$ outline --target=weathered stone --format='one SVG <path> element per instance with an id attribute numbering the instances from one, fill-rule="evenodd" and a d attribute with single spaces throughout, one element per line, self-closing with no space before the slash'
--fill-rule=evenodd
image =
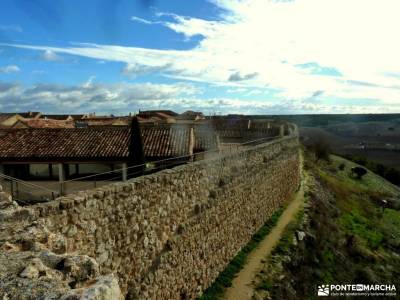
<path id="1" fill-rule="evenodd" d="M 145 248 L 147 248 L 149 244 L 149 238 L 146 236 L 144 239 L 143 243 Z"/>
<path id="2" fill-rule="evenodd" d="M 77 281 L 81 281 L 86 280 L 90 278 L 94 278 L 99 275 L 99 268 L 97 262 L 92 258 L 83 254 L 82 256 L 70 256 L 65 258 L 63 262 L 63 269 L 69 276 L 73 278 Z"/>
<path id="3" fill-rule="evenodd" d="M 42 272 L 46 270 L 46 267 L 39 258 L 34 258 L 24 270 L 20 273 L 20 277 L 32 279 L 35 279 L 39 277 L 40 272 Z"/>
<path id="4" fill-rule="evenodd" d="M 50 234 L 49 238 L 48 239 L 48 245 L 51 250 L 58 254 L 61 254 L 66 252 L 66 242 L 65 237 L 59 234 Z"/>
<path id="5" fill-rule="evenodd" d="M 61 198 L 60 199 L 60 209 L 69 209 L 73 207 L 74 205 L 74 199 L 69 198 L 65 197 Z"/>
<path id="6" fill-rule="evenodd" d="M 302 241 L 306 235 L 306 233 L 302 231 L 296 231 L 296 234 L 298 241 Z"/>
<path id="7" fill-rule="evenodd" d="M 117 279 L 112 275 L 103 276 L 96 279 L 96 281 L 89 286 L 84 289 L 73 290 L 69 292 L 65 295 L 60 298 L 60 300 L 106 300 L 122 300 L 123 296 L 119 287 Z"/>
<path id="8" fill-rule="evenodd" d="M 37 205 L 31 208 L 18 208 L 10 212 L 0 211 L 0 245 L 8 244 L 9 251 L 2 250 L 5 255 L 17 254 L 22 249 L 39 258 L 47 269 L 41 271 L 34 264 L 24 273 L 32 259 L 24 259 L 14 273 L 20 281 L 13 282 L 14 287 L 28 281 L 28 277 L 20 278 L 20 273 L 35 278 L 37 268 L 39 280 L 32 279 L 31 286 L 39 286 L 43 278 L 50 279 L 51 287 L 53 299 L 117 299 L 119 289 L 126 295 L 130 286 L 131 294 L 140 299 L 174 299 L 184 296 L 192 300 L 208 287 L 234 256 L 248 241 L 254 233 L 297 188 L 300 179 L 298 147 L 298 139 L 290 137 L 229 154 L 224 159 L 216 158 L 180 166 L 148 176 L 143 176 L 124 183 L 119 183 L 61 198 L 49 203 Z M 102 274 L 118 273 L 119 288 L 115 279 L 101 285 L 96 278 Z M 44 294 L 34 294 L 33 298 L 39 299 Z M 268 156 L 268 163 L 263 163 L 263 156 Z M 4 285 L 0 275 L 0 291 Z M 84 295 L 93 298 L 80 298 Z M 38 222 L 32 226 L 33 220 Z"/>
<path id="9" fill-rule="evenodd" d="M 3 251 L 8 252 L 13 252 L 18 251 L 21 249 L 18 247 L 19 246 L 8 242 L 6 242 L 1 246 L 3 247 L 1 247 Z"/>
<path id="10" fill-rule="evenodd" d="M 58 255 L 50 251 L 46 250 L 40 252 L 39 257 L 43 264 L 50 268 L 56 269 L 62 260 L 63 262 L 64 257 L 60 255 Z"/>
<path id="11" fill-rule="evenodd" d="M 11 195 L 10 195 L 2 190 L 2 186 L 0 184 L 0 208 L 1 210 L 12 209 L 16 209 L 18 206 L 18 204 L 14 201 L 12 199 Z"/>
<path id="12" fill-rule="evenodd" d="M 75 225 L 71 225 L 71 227 L 70 225 L 67 231 L 67 235 L 68 237 L 72 237 L 77 234 L 78 231 L 76 226 Z"/>
<path id="13" fill-rule="evenodd" d="M 39 270 L 33 266 L 31 265 L 29 265 L 21 272 L 20 277 L 32 279 L 38 278 L 39 274 Z"/>

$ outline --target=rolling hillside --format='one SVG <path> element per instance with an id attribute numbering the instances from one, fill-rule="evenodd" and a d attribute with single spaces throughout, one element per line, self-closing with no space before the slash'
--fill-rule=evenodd
<path id="1" fill-rule="evenodd" d="M 350 174 L 355 164 L 337 156 L 331 156 L 331 162 L 317 162 L 310 154 L 306 156 L 305 167 L 307 176 L 305 189 L 306 203 L 304 210 L 299 213 L 296 220 L 289 225 L 277 247 L 265 262 L 255 281 L 255 299 L 317 299 L 317 286 L 324 284 L 397 284 L 400 277 L 400 189 L 370 171 L 361 179 L 357 179 Z"/>

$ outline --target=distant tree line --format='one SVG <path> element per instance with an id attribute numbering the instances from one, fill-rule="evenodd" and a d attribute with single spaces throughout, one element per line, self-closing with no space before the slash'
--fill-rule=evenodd
<path id="1" fill-rule="evenodd" d="M 379 163 L 369 160 L 365 157 L 356 155 L 345 155 L 344 157 L 360 165 L 364 166 L 373 172 L 377 174 L 394 184 L 400 186 L 400 171 L 392 167 L 389 167 Z"/>

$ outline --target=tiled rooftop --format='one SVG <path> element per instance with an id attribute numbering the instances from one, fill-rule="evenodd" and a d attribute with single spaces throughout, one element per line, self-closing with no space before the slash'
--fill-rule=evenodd
<path id="1" fill-rule="evenodd" d="M 5 113 L 0 113 L 0 124 L 5 121 L 9 119 L 9 118 L 13 116 L 14 115 L 12 115 Z"/>
<path id="2" fill-rule="evenodd" d="M 73 121 L 58 120 L 50 119 L 24 119 L 26 120 L 21 120 L 16 123 L 13 127 L 18 128 L 73 128 L 75 127 Z"/>
<path id="3" fill-rule="evenodd" d="M 177 119 L 190 120 L 197 120 L 195 119 L 199 118 L 201 119 L 205 117 L 204 116 L 202 112 L 197 112 L 189 110 L 188 110 L 178 116 L 177 115 Z"/>
<path id="4" fill-rule="evenodd" d="M 136 151 L 138 144 L 131 148 L 131 129 L 127 126 L 90 126 L 86 128 L 45 128 L 15 129 L 0 137 L 0 161 L 40 161 L 44 162 L 59 161 L 67 162 L 80 161 L 129 161 L 129 151 Z M 256 126 L 249 126 L 248 120 L 237 119 L 235 120 L 217 120 L 217 122 L 205 122 L 205 124 L 167 124 L 159 125 L 140 123 L 145 160 L 151 161 L 184 156 L 205 151 L 219 150 L 219 141 L 226 143 L 238 143 L 251 141 L 279 134 L 279 127 L 261 123 Z M 44 119 L 18 121 L 36 124 L 42 124 L 43 128 L 66 121 Z"/>
<path id="5" fill-rule="evenodd" d="M 218 144 L 218 138 L 216 132 L 211 127 L 207 126 L 195 126 L 194 129 L 194 147 L 193 152 L 196 153 L 205 151 L 209 151 L 218 150 L 219 145 Z"/>
<path id="6" fill-rule="evenodd" d="M 189 149 L 190 127 L 186 126 L 153 126 L 141 125 L 142 139 L 143 140 L 144 152 L 146 158 L 154 159 L 170 157 L 182 156 L 190 154 Z"/>
<path id="7" fill-rule="evenodd" d="M 129 155 L 130 131 L 127 127 L 122 128 L 96 128 L 82 129 L 78 128 L 66 129 L 22 129 L 13 131 L 0 138 L 0 160 L 22 160 L 51 161 L 51 159 L 71 161 L 72 160 L 84 160 L 93 161 L 110 158 L 115 159 L 126 159 Z"/>

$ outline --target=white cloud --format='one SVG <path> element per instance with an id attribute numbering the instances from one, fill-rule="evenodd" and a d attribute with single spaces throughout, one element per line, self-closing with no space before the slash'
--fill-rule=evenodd
<path id="1" fill-rule="evenodd" d="M 258 76 L 258 73 L 256 72 L 242 75 L 240 72 L 236 72 L 234 73 L 233 73 L 229 76 L 228 81 L 233 81 L 233 82 L 237 81 L 241 81 L 248 80 L 252 79 Z"/>
<path id="2" fill-rule="evenodd" d="M 62 57 L 58 55 L 57 54 L 55 51 L 47 49 L 48 50 L 45 50 L 41 56 L 42 59 L 48 61 L 61 61 L 62 59 Z"/>
<path id="3" fill-rule="evenodd" d="M 143 75 L 154 73 L 158 73 L 163 71 L 167 71 L 171 66 L 171 64 L 162 65 L 158 66 L 152 66 L 137 64 L 128 64 L 123 68 L 122 73 L 123 74 L 130 77 L 130 78 L 134 78 L 138 76 Z"/>
<path id="4" fill-rule="evenodd" d="M 133 17 L 132 15 L 131 20 L 134 21 L 148 25 L 150 25 L 154 23 L 154 22 L 138 17 L 134 16 Z"/>
<path id="5" fill-rule="evenodd" d="M 161 21 L 156 23 L 169 28 L 174 31 L 182 34 L 188 38 L 197 35 L 201 35 L 205 37 L 210 37 L 218 33 L 218 32 L 223 25 L 223 21 L 210 21 L 192 17 L 182 16 L 170 13 L 161 13 L 159 12 L 155 14 L 159 17 L 164 17 L 166 16 L 172 18 L 172 22 L 170 21 Z"/>
<path id="6" fill-rule="evenodd" d="M 143 74 L 141 70 L 154 70 L 170 77 L 239 88 L 268 88 L 280 91 L 281 98 L 299 101 L 310 98 L 317 91 L 322 91 L 324 97 L 341 98 L 376 99 L 387 105 L 396 106 L 400 100 L 400 78 L 388 74 L 400 74 L 400 39 L 396 39 L 400 25 L 398 14 L 400 7 L 400 1 L 396 0 L 301 0 L 285 1 L 251 0 L 208 0 L 223 10 L 218 19 L 211 21 L 172 14 L 156 13 L 157 22 L 133 17 L 134 21 L 165 26 L 189 38 L 198 34 L 204 37 L 197 46 L 189 50 L 163 50 L 106 45 L 84 44 L 66 48 L 42 46 L 12 45 L 17 47 L 77 55 L 103 60 L 118 61 L 128 64 L 123 73 Z M 325 76 L 321 74 L 312 74 L 309 69 L 300 69 L 297 65 L 311 63 L 328 69 L 333 67 L 342 76 Z M 366 82 L 372 85 L 361 85 L 356 82 Z M 167 70 L 162 68 L 168 64 Z"/>
<path id="7" fill-rule="evenodd" d="M 88 80 L 82 85 L 85 88 L 89 88 L 93 86 L 93 82 L 96 78 L 97 77 L 93 75 L 91 76 L 90 76 Z"/>
<path id="8" fill-rule="evenodd" d="M 155 15 L 160 18 L 164 18 L 167 17 L 173 20 L 169 21 L 164 20 L 160 21 L 149 21 L 149 20 L 134 16 L 132 16 L 130 20 L 148 25 L 160 25 L 168 28 L 178 33 L 182 34 L 187 38 L 197 35 L 207 36 L 207 37 L 212 35 L 218 31 L 218 27 L 223 23 L 214 21 L 209 21 L 197 18 L 182 16 L 176 14 L 170 13 L 157 12 Z"/>
<path id="9" fill-rule="evenodd" d="M 94 77 L 90 77 L 87 82 L 80 85 L 71 86 L 52 84 L 40 84 L 28 87 L 17 83 L 8 83 L 0 81 L 0 109 L 6 111 L 18 111 L 35 109 L 43 112 L 62 113 L 79 113 L 91 111 L 102 113 L 126 114 L 141 109 L 170 109 L 182 112 L 189 109 L 202 111 L 207 114 L 245 113 L 250 114 L 279 114 L 302 113 L 358 113 L 389 112 L 394 109 L 400 109 L 400 104 L 390 107 L 384 104 L 369 106 L 361 105 L 329 105 L 303 100 L 286 100 L 278 102 L 269 102 L 257 100 L 245 100 L 238 98 L 223 98 L 223 97 L 207 99 L 200 98 L 202 91 L 190 84 L 185 83 L 167 84 L 154 84 L 150 83 L 136 84 L 131 83 L 109 84 L 94 83 Z"/>
<path id="10" fill-rule="evenodd" d="M 86 82 L 80 85 L 72 86 L 53 84 L 39 84 L 27 87 L 17 83 L 7 83 L 0 81 L 0 108 L 9 111 L 27 110 L 35 108 L 41 111 L 50 112 L 71 112 L 94 111 L 109 113 L 113 112 L 121 114 L 136 110 L 140 108 L 152 106 L 176 99 L 182 99 L 182 97 L 192 97 L 201 93 L 199 89 L 190 84 L 184 83 L 169 84 L 135 83 L 104 84 L 94 83 L 94 76 L 91 76 Z"/>
<path id="11" fill-rule="evenodd" d="M 14 65 L 6 65 L 8 66 L 0 67 L 0 74 L 7 74 L 20 72 L 20 68 L 18 66 Z"/>

